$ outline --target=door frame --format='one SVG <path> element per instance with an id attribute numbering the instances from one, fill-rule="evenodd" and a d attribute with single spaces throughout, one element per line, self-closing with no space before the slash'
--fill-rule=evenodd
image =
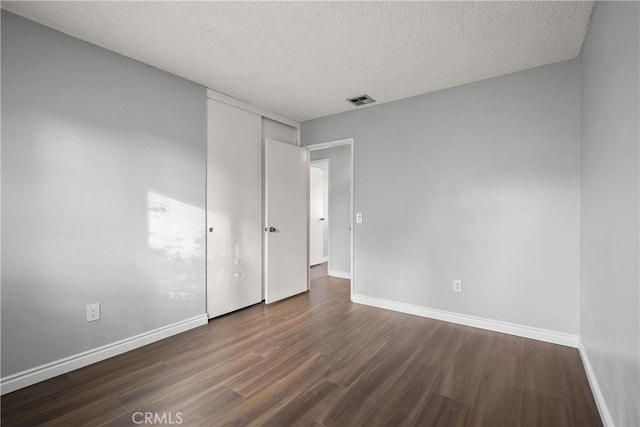
<path id="1" fill-rule="evenodd" d="M 330 182 L 329 178 L 330 174 L 330 159 L 319 159 L 308 162 L 310 167 L 314 167 L 314 165 L 322 164 L 326 164 L 324 177 L 323 178 L 323 187 L 326 194 L 326 199 L 324 200 L 325 208 L 327 213 L 326 217 L 328 217 L 329 211 L 329 206 Z M 328 229 L 327 232 L 327 237 L 326 235 L 327 246 L 326 250 L 327 256 L 322 258 L 326 258 L 325 262 L 328 262 L 330 254 L 330 234 Z M 309 236 L 309 244 L 311 247 L 311 236 Z"/>
<path id="2" fill-rule="evenodd" d="M 304 146 L 309 152 L 347 145 L 350 145 L 351 151 L 351 167 L 350 176 L 351 180 L 350 203 L 350 241 L 351 245 L 350 252 L 351 273 L 350 286 L 350 301 L 353 302 L 353 298 L 355 278 L 354 257 L 354 205 L 355 183 L 355 138 L 347 138 L 343 139 L 330 141 Z M 327 251 L 329 258 L 330 256 L 330 250 Z M 310 226 L 308 217 L 308 230 Z"/>

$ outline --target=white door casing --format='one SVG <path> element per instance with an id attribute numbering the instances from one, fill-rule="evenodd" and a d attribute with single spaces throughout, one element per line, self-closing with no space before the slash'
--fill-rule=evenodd
<path id="1" fill-rule="evenodd" d="M 350 202 L 350 267 L 350 299 L 353 301 L 354 290 L 356 281 L 354 262 L 354 245 L 355 247 L 354 218 L 355 214 L 354 209 L 355 181 L 355 142 L 354 138 L 347 138 L 349 139 L 336 140 L 305 146 L 310 152 L 320 150 L 346 145 L 350 146 L 351 155 L 350 176 L 351 187 Z M 329 252 L 329 258 L 331 255 Z"/>

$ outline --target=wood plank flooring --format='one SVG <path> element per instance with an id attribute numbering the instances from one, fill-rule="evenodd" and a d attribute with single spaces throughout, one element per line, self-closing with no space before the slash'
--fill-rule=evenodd
<path id="1" fill-rule="evenodd" d="M 349 281 L 326 277 L 326 264 L 312 269 L 312 291 L 269 306 L 262 304 L 213 320 L 207 325 L 1 397 L 2 426 L 58 425 L 129 426 L 144 420 L 144 412 L 161 417 L 151 421 L 194 426 L 406 426 L 602 426 L 577 350 L 570 348 L 349 303 Z"/>

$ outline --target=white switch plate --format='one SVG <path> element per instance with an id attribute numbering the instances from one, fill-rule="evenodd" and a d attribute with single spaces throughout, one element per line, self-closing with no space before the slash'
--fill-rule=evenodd
<path id="1" fill-rule="evenodd" d="M 453 292 L 461 293 L 462 291 L 462 281 L 458 279 L 454 279 L 453 282 L 452 288 Z"/>
<path id="2" fill-rule="evenodd" d="M 95 304 L 91 304 L 87 305 L 86 310 L 86 318 L 87 322 L 90 322 L 95 321 L 100 319 L 100 303 L 93 303 Z"/>
<path id="3" fill-rule="evenodd" d="M 358 224 L 362 224 L 363 220 L 363 218 L 362 213 L 356 213 L 356 223 Z"/>

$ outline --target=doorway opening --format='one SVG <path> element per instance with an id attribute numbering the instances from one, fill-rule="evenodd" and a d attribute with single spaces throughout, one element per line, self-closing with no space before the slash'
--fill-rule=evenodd
<path id="1" fill-rule="evenodd" d="M 330 159 L 328 158 L 317 160 L 311 160 L 310 165 L 310 207 L 309 212 L 310 216 L 309 221 L 309 265 L 311 267 L 328 262 L 329 256 L 329 239 L 330 235 L 329 230 L 329 193 Z"/>
<path id="2" fill-rule="evenodd" d="M 309 255 L 310 277 L 325 274 L 330 277 L 350 280 L 350 293 L 352 297 L 354 286 L 353 261 L 354 234 L 353 229 L 354 165 L 354 140 L 351 138 L 306 146 L 310 153 L 309 188 Z"/>

